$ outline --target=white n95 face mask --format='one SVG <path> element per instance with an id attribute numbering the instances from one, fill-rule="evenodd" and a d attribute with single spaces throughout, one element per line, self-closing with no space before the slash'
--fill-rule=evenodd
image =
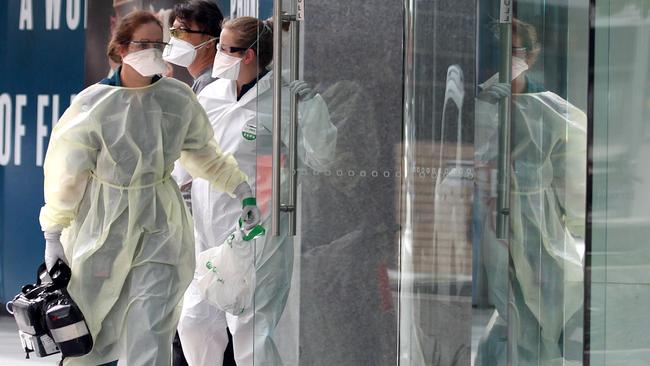
<path id="1" fill-rule="evenodd" d="M 150 48 L 148 49 L 142 50 L 130 53 L 123 58 L 123 63 L 127 64 L 137 71 L 141 75 L 146 77 L 161 74 L 166 70 L 166 66 L 162 58 L 162 52 L 158 49 Z"/>
<path id="2" fill-rule="evenodd" d="M 195 46 L 188 42 L 177 38 L 172 37 L 163 52 L 163 60 L 184 67 L 188 67 L 195 60 L 197 53 L 197 49 L 214 40 L 217 38 L 212 38 Z"/>
<path id="3" fill-rule="evenodd" d="M 242 59 L 222 53 L 221 50 L 218 50 L 214 60 L 212 73 L 212 77 L 225 79 L 232 80 L 236 80 L 239 74 L 240 67 Z"/>
<path id="4" fill-rule="evenodd" d="M 512 57 L 512 72 L 511 79 L 514 80 L 519 76 L 525 71 L 529 69 L 528 65 L 524 59 L 519 57 Z"/>

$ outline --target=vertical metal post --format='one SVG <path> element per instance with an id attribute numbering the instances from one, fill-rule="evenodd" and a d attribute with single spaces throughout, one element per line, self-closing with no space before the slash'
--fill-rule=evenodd
<path id="1" fill-rule="evenodd" d="M 518 311 L 514 301 L 513 281 L 515 280 L 514 265 L 510 249 L 511 243 L 509 239 L 510 203 L 511 147 L 511 96 L 499 100 L 499 125 L 498 170 L 496 234 L 497 238 L 506 240 L 508 248 L 508 308 L 506 316 L 507 322 L 506 362 L 508 366 L 518 363 L 517 346 L 518 324 L 514 321 L 518 316 Z M 500 25 L 500 59 L 499 82 L 510 84 L 512 77 L 512 34 L 513 0 L 501 0 Z"/>
<path id="2" fill-rule="evenodd" d="M 282 53 L 281 47 L 282 33 L 282 27 L 281 0 L 274 0 L 273 13 L 273 83 L 273 107 L 272 156 L 272 218 L 271 236 L 278 236 L 280 231 L 280 209 L 281 204 L 280 200 L 281 166 L 281 109 Z"/>
<path id="3" fill-rule="evenodd" d="M 509 230 L 510 190 L 510 161 L 511 117 L 511 97 L 506 97 L 499 100 L 499 133 L 498 164 L 497 211 L 496 234 L 498 239 L 507 239 Z M 512 56 L 511 52 L 512 42 L 512 0 L 502 0 L 501 5 L 500 34 L 500 60 L 499 83 L 511 83 L 511 78 Z"/>
<path id="4" fill-rule="evenodd" d="M 298 96 L 291 93 L 290 102 L 290 118 L 289 169 L 290 173 L 289 180 L 289 201 L 288 206 L 289 210 L 289 235 L 295 236 L 297 223 L 297 182 L 298 176 L 297 172 L 298 164 L 297 144 L 298 128 Z M 300 22 L 296 20 L 291 22 L 291 46 L 290 81 L 299 80 L 299 40 Z M 295 15 L 297 5 L 294 1 L 292 11 Z"/>

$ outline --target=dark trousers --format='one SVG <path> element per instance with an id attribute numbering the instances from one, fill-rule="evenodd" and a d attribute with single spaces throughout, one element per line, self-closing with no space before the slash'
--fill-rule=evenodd
<path id="1" fill-rule="evenodd" d="M 173 360 L 172 365 L 175 366 L 188 366 L 188 365 L 183 353 L 182 347 L 178 333 L 176 333 L 173 342 Z M 224 357 L 223 366 L 236 366 L 236 363 L 234 359 L 232 336 L 228 328 L 228 336 L 229 342 L 227 347 L 224 353 Z M 219 364 L 214 366 L 220 366 Z"/>

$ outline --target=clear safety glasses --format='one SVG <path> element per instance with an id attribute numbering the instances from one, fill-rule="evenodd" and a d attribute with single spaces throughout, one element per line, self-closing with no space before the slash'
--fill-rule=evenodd
<path id="1" fill-rule="evenodd" d="M 246 51 L 249 47 L 246 48 L 242 47 L 232 47 L 224 46 L 219 43 L 218 42 L 216 46 L 218 51 L 229 53 L 233 53 Z"/>
<path id="2" fill-rule="evenodd" d="M 162 52 L 167 45 L 168 44 L 164 42 L 152 41 L 130 41 L 129 44 L 132 50 L 137 51 L 154 48 L 159 50 Z"/>
<path id="3" fill-rule="evenodd" d="M 205 32 L 198 30 L 193 30 L 188 28 L 180 27 L 176 28 L 172 26 L 169 30 L 171 37 L 177 38 L 180 39 L 185 40 L 187 39 L 189 34 L 203 34 L 211 36 L 213 36 Z"/>

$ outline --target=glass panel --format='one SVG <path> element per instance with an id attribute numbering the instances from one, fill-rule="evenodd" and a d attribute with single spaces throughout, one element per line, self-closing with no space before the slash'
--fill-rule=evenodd
<path id="1" fill-rule="evenodd" d="M 570 364 L 582 361 L 582 312 L 586 149 L 587 3 L 570 7 L 533 0 L 517 3 L 514 26 L 503 26 L 505 46 L 499 44 L 499 1 L 410 1 L 403 7 L 391 1 L 362 8 L 348 1 L 308 3 L 300 26 L 298 77 L 317 93 L 303 93 L 298 100 L 297 236 L 288 238 L 290 216 L 283 212 L 281 231 L 287 235 L 259 265 L 268 265 L 269 271 L 258 272 L 258 282 L 269 281 L 268 291 L 257 292 L 255 322 L 255 364 L 303 364 L 442 365 Z M 503 182 L 509 202 L 505 238 L 498 238 L 495 226 L 499 159 L 510 174 Z M 499 158 L 499 128 L 506 116 L 511 120 L 510 159 Z M 283 35 L 282 76 L 288 86 L 293 84 L 289 72 L 290 32 Z M 495 75 L 504 61 L 508 69 L 514 52 L 515 81 L 501 84 Z M 283 90 L 283 134 L 288 133 L 290 100 Z M 282 203 L 290 203 L 287 173 L 282 180 Z M 508 114 L 499 113 L 498 101 L 513 108 Z M 283 165 L 290 174 L 290 160 L 285 156 Z M 282 6 L 291 13 L 292 4 L 287 0 Z M 393 21 L 405 16 L 405 23 Z"/>
<path id="2" fill-rule="evenodd" d="M 476 179 L 473 216 L 474 272 L 474 339 L 481 337 L 475 350 L 474 365 L 539 365 L 582 364 L 582 333 L 584 233 L 586 193 L 587 106 L 588 1 L 562 3 L 530 0 L 514 2 L 514 15 L 510 30 L 495 22 L 500 19 L 500 1 L 483 1 L 479 13 L 478 74 L 474 137 Z M 496 74 L 508 60 L 511 64 L 509 82 L 503 83 Z M 508 229 L 500 233 L 497 225 L 502 208 Z M 511 94 L 509 114 L 498 107 Z M 508 195 L 509 203 L 498 209 L 501 195 Z M 512 43 L 498 43 L 511 31 Z M 508 120 L 510 137 L 501 137 Z M 506 191 L 499 191 L 499 176 L 507 187 Z M 499 148 L 505 146 L 509 156 Z"/>
<path id="3" fill-rule="evenodd" d="M 397 339 L 396 296 L 398 269 L 399 203 L 402 115 L 402 4 L 398 2 L 382 2 L 366 7 L 350 1 L 332 2 L 308 2 L 300 26 L 299 79 L 307 84 L 292 84 L 290 73 L 290 31 L 282 34 L 282 78 L 285 85 L 282 94 L 282 137 L 289 133 L 290 92 L 293 85 L 300 95 L 298 99 L 297 236 L 289 240 L 289 213 L 281 214 L 281 238 L 257 264 L 266 270 L 258 269 L 255 322 L 255 365 L 394 365 L 396 359 Z M 282 204 L 290 203 L 289 173 L 282 180 Z M 283 9 L 293 14 L 291 1 L 283 1 Z M 284 167 L 290 167 L 288 154 L 283 161 Z M 286 152 L 290 152 L 290 144 L 285 144 Z M 260 283 L 268 284 L 261 291 Z"/>
<path id="4" fill-rule="evenodd" d="M 592 242 L 592 282 L 589 300 L 590 335 L 591 341 L 590 364 L 595 366 L 612 365 L 650 365 L 650 341 L 647 336 L 648 324 L 647 304 L 650 300 L 650 255 L 647 249 L 647 243 L 650 232 L 648 209 L 650 198 L 647 187 L 650 183 L 650 176 L 645 158 L 650 148 L 650 130 L 648 126 L 648 117 L 650 110 L 650 1 L 620 1 L 605 0 L 595 2 L 595 41 L 593 147 Z"/>
<path id="5" fill-rule="evenodd" d="M 500 1 L 470 2 L 415 2 L 410 3 L 407 25 L 405 116 L 405 170 L 400 295 L 400 361 L 404 364 L 451 364 L 503 365 L 562 364 L 582 361 L 582 282 L 584 247 L 586 140 L 586 72 L 588 44 L 587 3 L 571 8 L 539 1 L 516 2 L 512 25 L 500 23 Z M 500 192 L 496 182 L 506 168 L 510 176 L 503 174 L 508 214 L 503 235 L 497 231 L 497 204 Z M 511 63 L 512 82 L 500 83 L 498 73 L 504 62 Z M 500 142 L 501 126 L 510 120 L 509 136 Z M 509 143 L 503 152 L 499 148 L 504 140 Z M 478 29 L 476 40 L 470 30 Z"/>
<path id="6" fill-rule="evenodd" d="M 471 357 L 472 281 L 471 209 L 473 180 L 472 156 L 474 110 L 476 2 L 471 0 L 412 1 L 407 18 L 407 30 L 405 90 L 405 175 L 403 193 L 403 227 L 400 257 L 400 312 L 399 365 L 469 365 Z"/>

